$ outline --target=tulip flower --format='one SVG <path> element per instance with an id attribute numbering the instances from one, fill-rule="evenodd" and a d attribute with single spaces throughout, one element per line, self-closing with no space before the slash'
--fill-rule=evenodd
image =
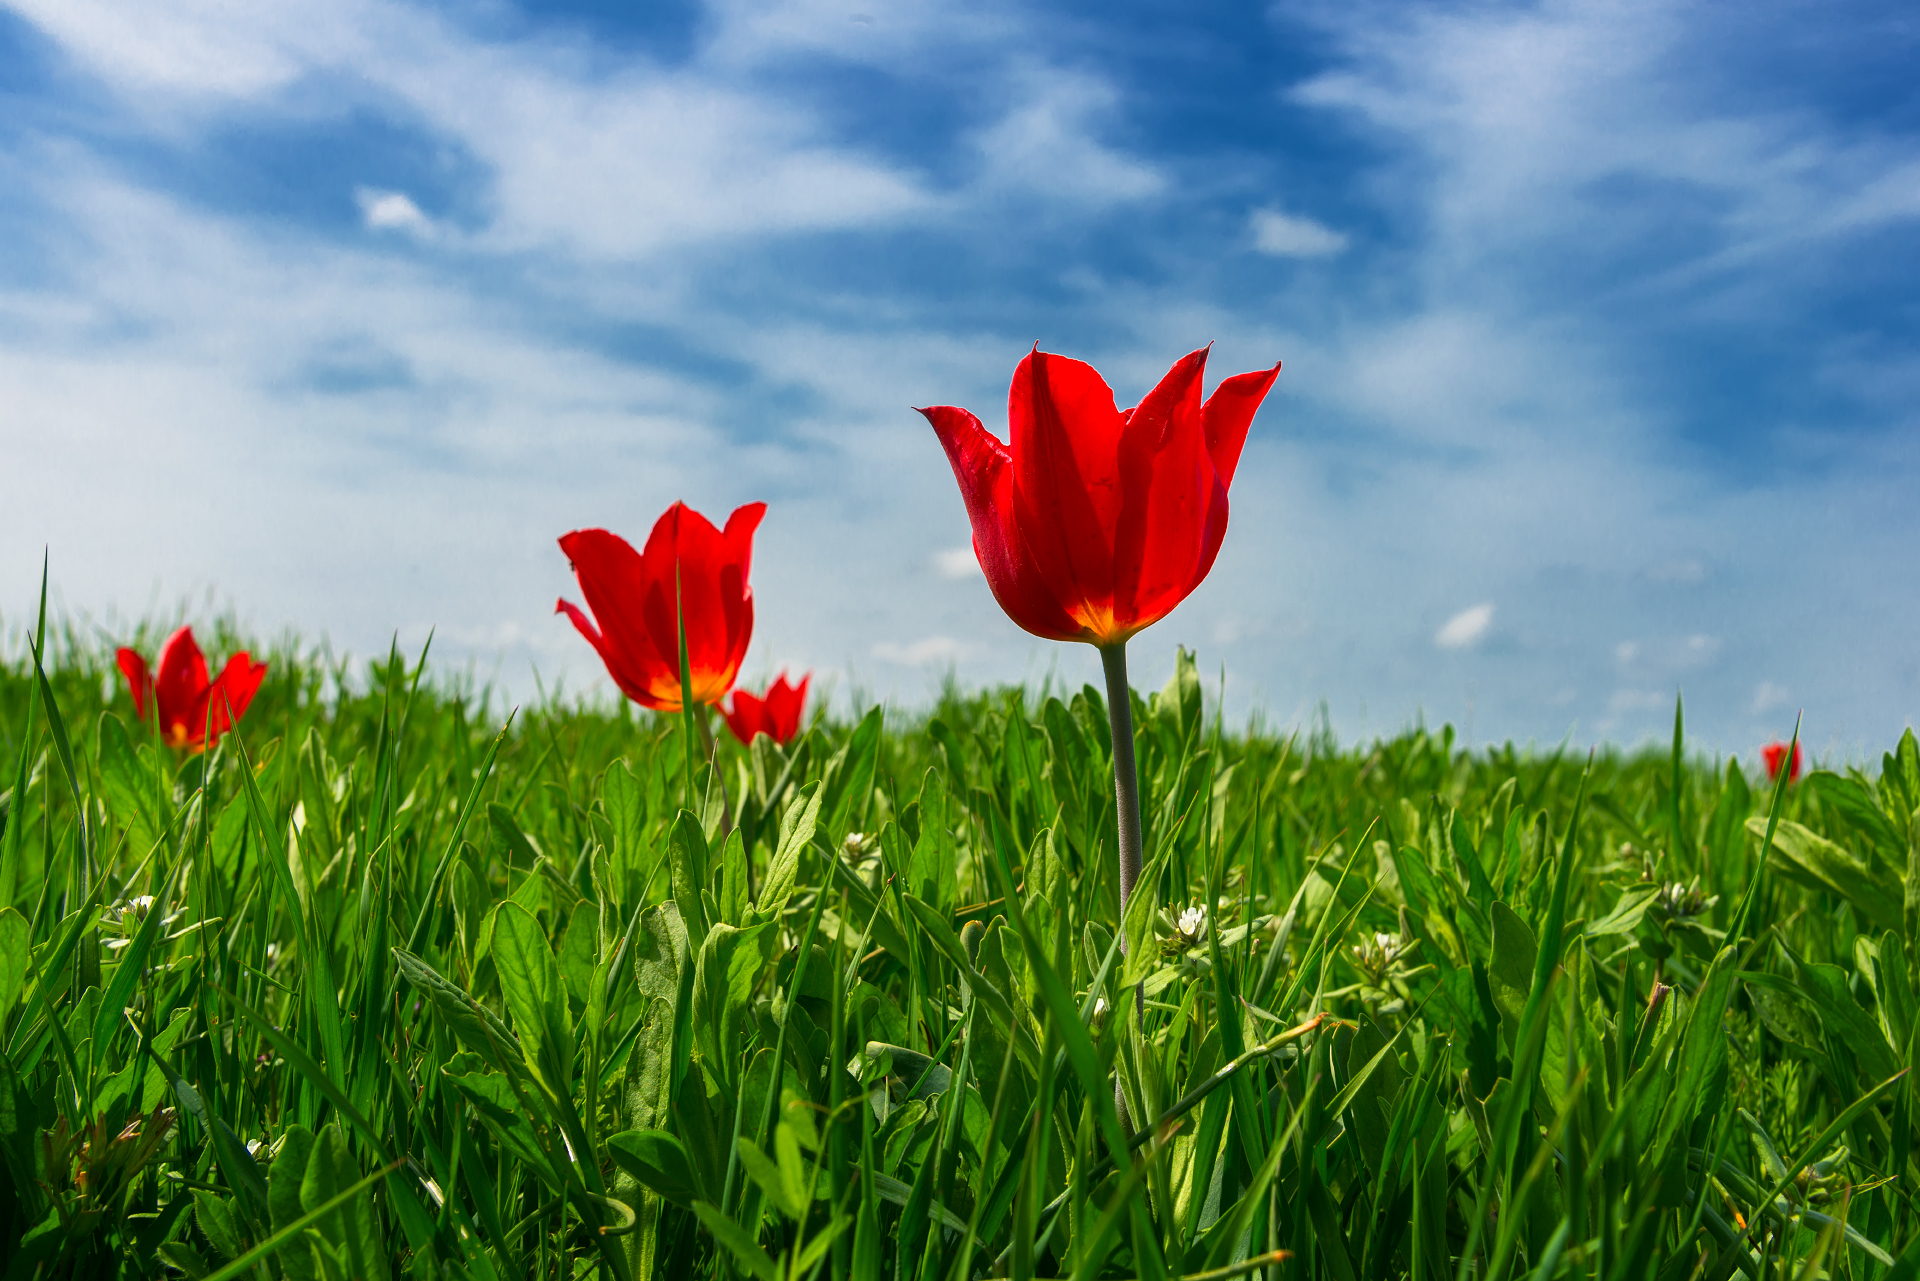
<path id="1" fill-rule="evenodd" d="M 732 688 L 750 640 L 753 622 L 752 592 L 748 582 L 753 535 L 767 507 L 753 502 L 734 510 L 723 530 L 678 501 L 657 520 L 641 553 L 620 537 L 602 529 L 576 530 L 559 538 L 593 617 L 563 598 L 557 606 L 599 653 L 612 679 L 625 695 L 645 707 L 668 712 L 682 711 L 679 628 L 684 623 L 692 699 L 697 705 L 717 704 Z"/>
<path id="2" fill-rule="evenodd" d="M 1091 365 L 1035 350 L 1017 367 L 1010 394 L 1008 443 L 1001 443 L 966 409 L 945 406 L 922 409 L 948 453 L 971 522 L 975 553 L 998 602 L 1016 624 L 1043 638 L 1111 647 L 1165 616 L 1207 576 L 1221 545 L 1227 524 L 1228 491 L 1251 421 L 1281 367 L 1229 377 L 1206 402 L 1200 399 L 1206 349 L 1181 359 L 1137 407 L 1117 410 L 1112 392 Z"/>
<path id="3" fill-rule="evenodd" d="M 1777 780 L 1783 766 L 1787 769 L 1789 783 L 1795 782 L 1800 775 L 1802 764 L 1800 748 L 1796 741 L 1792 746 L 1776 741 L 1764 746 L 1760 752 L 1770 781 Z"/>
<path id="4" fill-rule="evenodd" d="M 166 744 L 198 753 L 229 730 L 245 712 L 266 675 L 267 665 L 253 662 L 246 650 L 234 653 L 216 678 L 209 679 L 207 663 L 189 627 L 181 627 L 166 640 L 159 654 L 157 673 L 151 672 L 144 658 L 131 648 L 119 648 L 116 657 L 133 699 L 136 715 L 144 721 L 155 715 Z"/>
<path id="5" fill-rule="evenodd" d="M 947 451 L 971 525 L 974 551 L 996 600 L 1017 625 L 1045 639 L 1088 642 L 1099 648 L 1106 677 L 1114 754 L 1122 914 L 1141 868 L 1140 814 L 1125 658 L 1125 640 L 1169 613 L 1207 576 L 1221 547 L 1228 520 L 1228 491 L 1253 417 L 1281 368 L 1230 376 L 1202 401 L 1206 348 L 1184 356 L 1137 406 L 1122 412 L 1101 376 L 1088 364 L 1033 349 L 1017 367 L 1010 390 L 1008 440 L 1003 444 L 971 412 L 950 405 L 921 409 Z"/>
<path id="6" fill-rule="evenodd" d="M 763 697 L 757 697 L 743 690 L 733 691 L 730 710 L 723 708 L 722 715 L 729 729 L 742 744 L 750 744 L 756 734 L 765 733 L 783 747 L 798 730 L 810 676 L 803 676 L 797 685 L 791 684 L 783 672 L 767 689 Z"/>

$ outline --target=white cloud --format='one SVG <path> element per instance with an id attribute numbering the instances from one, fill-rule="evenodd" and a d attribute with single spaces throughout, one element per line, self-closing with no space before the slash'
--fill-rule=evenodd
<path id="1" fill-rule="evenodd" d="M 1492 603 L 1482 603 L 1463 610 L 1449 618 L 1435 634 L 1433 643 L 1441 649 L 1458 649 L 1472 646 L 1482 639 L 1490 629 L 1496 609 Z"/>
<path id="2" fill-rule="evenodd" d="M 1276 209 L 1261 209 L 1252 214 L 1250 222 L 1256 248 L 1263 253 L 1284 257 L 1323 257 L 1337 254 L 1346 248 L 1349 237 L 1311 219 L 1286 214 Z"/>
<path id="3" fill-rule="evenodd" d="M 361 210 L 365 225 L 371 230 L 396 230 L 424 239 L 431 238 L 437 230 L 432 220 L 404 193 L 362 187 L 355 190 L 355 199 Z"/>
<path id="4" fill-rule="evenodd" d="M 971 545 L 940 550 L 934 556 L 934 564 L 941 576 L 950 579 L 966 579 L 981 576 L 982 572 L 975 552 Z"/>
<path id="5" fill-rule="evenodd" d="M 1054 66 L 1032 66 L 1014 78 L 1016 94 L 1004 116 L 977 135 L 975 142 L 990 187 L 1019 189 L 1049 200 L 1101 205 L 1134 201 L 1160 193 L 1166 181 L 1156 168 L 1096 140 L 1097 124 L 1117 109 L 1118 95 L 1103 80 Z"/>
<path id="6" fill-rule="evenodd" d="M 909 643 L 881 642 L 874 645 L 872 651 L 874 656 L 888 662 L 910 666 L 920 666 L 943 661 L 950 662 L 968 655 L 975 650 L 973 646 L 946 636 L 930 636 Z"/>
<path id="7" fill-rule="evenodd" d="M 1756 688 L 1749 707 L 1750 714 L 1759 715 L 1792 705 L 1787 688 L 1768 680 L 1762 680 Z"/>

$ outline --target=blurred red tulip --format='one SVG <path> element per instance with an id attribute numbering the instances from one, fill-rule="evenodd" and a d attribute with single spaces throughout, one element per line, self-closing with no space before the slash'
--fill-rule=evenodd
<path id="1" fill-rule="evenodd" d="M 671 713 L 682 710 L 676 592 L 684 616 L 693 701 L 716 704 L 732 689 L 751 637 L 754 605 L 748 580 L 752 538 L 767 506 L 756 501 L 734 510 L 723 532 L 683 503 L 675 503 L 657 520 L 641 553 L 620 537 L 602 529 L 577 530 L 558 539 L 571 563 L 593 618 L 563 599 L 556 605 L 597 649 L 615 683 L 628 697 L 646 707 Z"/>
<path id="2" fill-rule="evenodd" d="M 235 652 L 217 677 L 209 680 L 207 663 L 189 627 L 181 627 L 168 638 L 159 653 L 157 674 L 151 673 L 145 660 L 134 650 L 124 647 L 117 650 L 117 663 L 126 678 L 138 718 L 148 720 L 150 707 L 156 708 L 161 733 L 168 745 L 198 752 L 227 732 L 245 712 L 266 675 L 266 663 L 254 663 L 246 651 Z"/>
<path id="3" fill-rule="evenodd" d="M 1017 625 L 1041 637 L 1110 646 L 1163 618 L 1207 576 L 1221 545 L 1228 520 L 1228 491 L 1250 424 L 1281 367 L 1229 377 L 1202 403 L 1205 348 L 1182 358 L 1135 409 L 1118 410 L 1110 389 L 1091 365 L 1034 349 L 1016 369 L 1009 400 L 1009 441 L 1003 445 L 971 412 L 951 405 L 922 409 L 946 448 L 972 525 L 974 551 L 998 602 Z"/>
<path id="4" fill-rule="evenodd" d="M 793 685 L 783 672 L 767 689 L 763 697 L 757 697 L 743 690 L 734 690 L 730 710 L 722 708 L 722 715 L 729 729 L 742 744 L 750 744 L 756 733 L 765 733 L 783 747 L 797 732 L 810 678 L 810 673 Z"/>
<path id="5" fill-rule="evenodd" d="M 1770 781 L 1777 780 L 1783 763 L 1787 769 L 1789 783 L 1797 781 L 1802 769 L 1801 751 L 1797 742 L 1792 745 L 1790 756 L 1788 744 L 1776 741 L 1761 748 L 1761 755 Z"/>

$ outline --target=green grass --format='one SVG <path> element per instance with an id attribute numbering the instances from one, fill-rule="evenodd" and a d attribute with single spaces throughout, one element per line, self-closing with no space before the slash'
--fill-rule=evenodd
<path id="1" fill-rule="evenodd" d="M 606 704 L 500 709 L 401 658 L 357 669 L 284 647 L 239 734 L 205 757 L 178 758 L 132 718 L 106 649 L 70 634 L 50 644 L 43 689 L 27 652 L 0 668 L 0 1033 L 0 1256 L 5 1276 L 810 1278 L 864 1281 L 1218 1276 L 1691 1278 L 1916 1275 L 1916 964 L 1920 958 L 1920 751 L 1909 733 L 1875 772 L 1823 773 L 1777 792 L 1683 749 L 1629 754 L 1460 749 L 1447 729 L 1354 746 L 1220 726 L 1190 663 L 1135 709 L 1148 860 L 1120 954 L 1107 716 L 1096 691 L 949 693 L 930 717 L 817 722 L 786 751 L 725 741 L 690 810 L 680 722 Z M 1179 934 L 1182 910 L 1208 904 L 1205 928 Z"/>

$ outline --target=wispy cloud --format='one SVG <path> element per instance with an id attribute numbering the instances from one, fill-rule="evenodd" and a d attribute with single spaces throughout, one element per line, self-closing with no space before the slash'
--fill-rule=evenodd
<path id="1" fill-rule="evenodd" d="M 1490 630 L 1496 607 L 1491 603 L 1483 603 L 1465 609 L 1451 616 L 1434 635 L 1434 644 L 1440 649 L 1464 649 L 1481 641 Z"/>
<path id="2" fill-rule="evenodd" d="M 1276 209 L 1263 209 L 1255 212 L 1250 221 L 1255 247 L 1262 253 L 1280 257 L 1316 258 L 1337 254 L 1347 246 L 1348 236 L 1311 219 L 1287 214 Z"/>
<path id="3" fill-rule="evenodd" d="M 1738 747 L 1777 719 L 1784 687 L 1832 734 L 1880 735 L 1920 703 L 1918 602 L 1886 591 L 1884 573 L 1920 536 L 1911 292 L 1920 142 L 1893 115 L 1845 122 L 1832 86 L 1795 84 L 1792 104 L 1729 57 L 1725 11 L 1678 2 L 1571 0 L 1527 6 L 1279 6 L 1266 38 L 1321 58 L 1288 84 L 1218 75 L 1116 18 L 1095 39 L 1064 9 L 1009 0 L 962 8 L 923 0 L 856 13 L 814 0 L 716 0 L 667 38 L 424 1 L 12 1 L 59 63 L 57 108 L 0 122 L 0 215 L 36 247 L 0 266 L 0 446 L 29 472 L 0 514 L 0 544 L 52 547 L 71 600 L 126 604 L 213 580 L 258 614 L 376 649 L 395 626 L 511 653 L 502 670 L 597 681 L 591 653 L 545 615 L 567 578 L 553 535 L 593 523 L 635 535 L 674 497 L 710 511 L 772 499 L 756 564 L 758 665 L 874 658 L 918 695 L 922 667 L 952 662 L 966 679 L 1097 678 L 1085 649 L 1042 646 L 1004 621 L 977 569 L 948 464 L 911 404 L 969 403 L 996 428 L 1012 365 L 1034 341 L 1095 361 L 1128 404 L 1180 353 L 1213 339 L 1215 375 L 1287 362 L 1234 480 L 1232 528 L 1209 582 L 1132 648 L 1142 684 L 1195 641 L 1229 666 L 1229 697 L 1304 716 L 1325 696 L 1344 732 L 1474 711 L 1476 732 L 1556 739 L 1570 723 L 1631 740 L 1671 722 L 1671 686 L 1686 680 L 1689 725 Z M 227 153 L 240 136 L 327 148 L 297 200 L 215 178 L 257 164 Z M 1263 68 L 1259 30 L 1212 33 Z M 1820 629 L 1748 623 L 1817 614 Z"/>

